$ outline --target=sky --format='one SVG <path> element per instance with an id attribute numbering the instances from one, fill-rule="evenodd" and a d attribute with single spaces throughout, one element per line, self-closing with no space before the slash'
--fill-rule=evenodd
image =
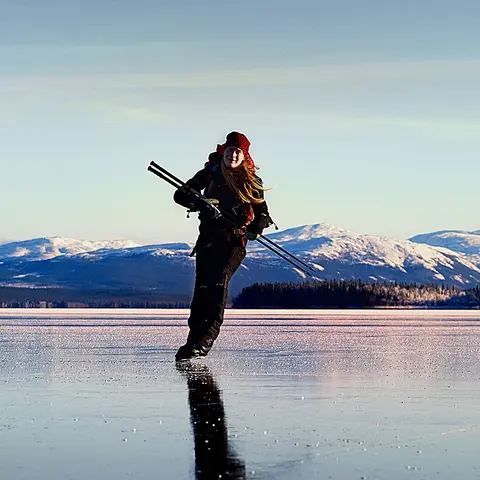
<path id="1" fill-rule="evenodd" d="M 0 241 L 56 236 L 95 240 L 130 239 L 144 244 L 195 240 L 199 221 L 172 201 L 173 188 L 145 170 L 152 159 L 185 181 L 201 168 L 209 155 L 232 129 L 246 134 L 252 143 L 251 152 L 266 187 L 272 188 L 266 194 L 269 209 L 280 230 L 305 224 L 328 223 L 353 231 L 403 239 L 420 233 L 449 229 L 472 230 L 480 229 L 480 37 L 478 0 L 335 0 L 275 0 L 220 1 L 88 0 L 73 3 L 57 0 L 0 0 Z"/>

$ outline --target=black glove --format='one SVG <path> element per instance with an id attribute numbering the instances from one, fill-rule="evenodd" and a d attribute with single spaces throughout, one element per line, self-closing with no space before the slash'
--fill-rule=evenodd
<path id="1" fill-rule="evenodd" d="M 187 208 L 191 211 L 198 211 L 199 209 L 197 203 L 197 198 L 190 188 L 185 186 L 182 186 L 175 191 L 174 196 L 174 201 L 183 207 Z"/>
<path id="2" fill-rule="evenodd" d="M 268 213 L 269 212 L 265 213 L 261 213 L 256 215 L 251 223 L 247 227 L 247 233 L 251 233 L 252 239 L 248 238 L 250 240 L 256 240 L 256 238 L 263 233 L 263 230 L 273 224 L 273 221 Z M 252 237 L 257 236 L 254 238 Z"/>
<path id="3" fill-rule="evenodd" d="M 209 198 L 205 197 L 202 199 L 196 199 L 196 204 L 200 213 L 203 218 L 213 218 L 215 219 L 221 216 L 221 214 L 218 208 L 219 200 L 214 198 Z"/>

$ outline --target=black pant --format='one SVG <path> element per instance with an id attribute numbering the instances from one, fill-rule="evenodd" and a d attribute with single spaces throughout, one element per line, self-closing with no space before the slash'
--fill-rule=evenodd
<path id="1" fill-rule="evenodd" d="M 224 311 L 228 296 L 228 286 L 231 278 L 245 257 L 246 251 L 243 239 L 232 235 L 207 236 L 200 233 L 195 249 L 196 255 L 196 271 L 194 292 L 188 324 L 190 329 L 189 339 L 195 342 L 198 338 L 207 337 L 215 340 L 219 333 L 224 317 Z"/>

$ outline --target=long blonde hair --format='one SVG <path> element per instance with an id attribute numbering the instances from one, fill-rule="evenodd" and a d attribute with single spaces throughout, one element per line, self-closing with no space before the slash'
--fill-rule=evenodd
<path id="1" fill-rule="evenodd" d="M 257 168 L 249 158 L 245 158 L 241 165 L 234 169 L 229 169 L 221 157 L 221 165 L 222 173 L 226 181 L 229 186 L 243 202 L 256 204 L 260 204 L 265 201 L 261 192 L 268 190 L 269 189 L 264 188 L 259 178 L 256 174 Z"/>

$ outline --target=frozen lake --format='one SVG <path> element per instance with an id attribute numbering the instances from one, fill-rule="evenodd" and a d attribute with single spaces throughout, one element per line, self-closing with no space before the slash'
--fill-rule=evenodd
<path id="1" fill-rule="evenodd" d="M 219 339 L 207 359 L 192 362 L 188 368 L 178 369 L 172 357 L 187 335 L 186 310 L 0 310 L 0 470 L 2 480 L 199 479 L 237 478 L 268 479 L 480 479 L 480 311 L 319 311 L 229 310 Z"/>

